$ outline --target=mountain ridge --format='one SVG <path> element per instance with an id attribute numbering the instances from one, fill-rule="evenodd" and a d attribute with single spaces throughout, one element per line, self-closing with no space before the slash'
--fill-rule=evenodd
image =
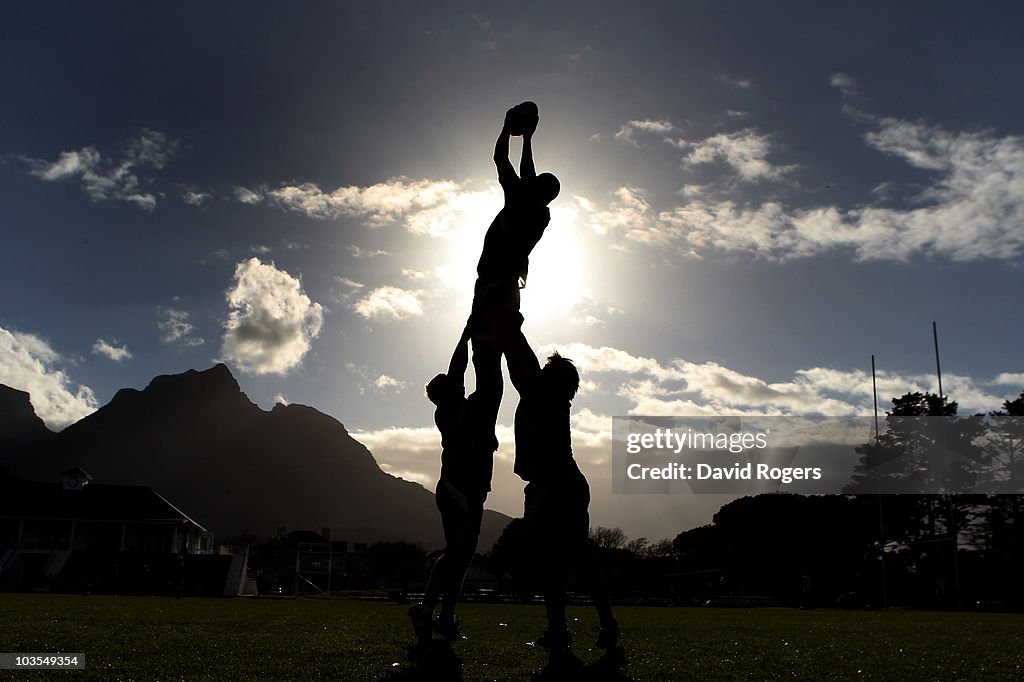
<path id="1" fill-rule="evenodd" d="M 44 435 L 32 428 L 37 437 L 4 450 L 9 472 L 24 478 L 55 480 L 60 471 L 80 465 L 98 482 L 151 486 L 222 540 L 245 533 L 268 537 L 276 528 L 311 529 L 332 528 L 332 537 L 354 541 L 403 540 L 418 542 L 429 548 L 444 546 L 443 536 L 433 494 L 420 485 L 388 474 L 380 468 L 369 449 L 355 439 L 340 421 L 310 406 L 277 404 L 267 412 L 248 399 L 226 365 L 218 364 L 209 369 L 154 377 L 144 389 L 120 389 L 109 403 L 60 432 Z M 480 550 L 490 548 L 510 518 L 488 509 L 480 537 Z M 9 423 L 0 418 L 0 443 L 8 432 Z"/>

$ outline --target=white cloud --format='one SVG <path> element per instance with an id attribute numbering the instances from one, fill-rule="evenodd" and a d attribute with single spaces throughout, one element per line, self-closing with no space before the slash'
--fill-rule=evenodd
<path id="1" fill-rule="evenodd" d="M 253 205 L 260 203 L 263 199 L 263 196 L 258 192 L 242 186 L 234 187 L 233 194 L 235 199 L 242 203 Z"/>
<path id="2" fill-rule="evenodd" d="M 440 466 L 440 434 L 435 427 L 393 427 L 372 431 L 357 431 L 352 434 L 355 439 L 366 446 L 383 469 L 391 474 L 420 483 L 432 490 L 438 478 Z M 511 427 L 499 423 L 496 433 L 500 446 L 495 455 L 495 464 L 492 485 L 492 493 L 488 496 L 487 507 L 500 509 L 513 515 L 521 515 L 523 483 L 512 472 L 511 462 L 514 450 L 514 435 Z"/>
<path id="3" fill-rule="evenodd" d="M 337 283 L 347 288 L 354 289 L 360 289 L 364 288 L 364 284 L 345 277 L 336 276 L 332 279 Z"/>
<path id="4" fill-rule="evenodd" d="M 479 215 L 494 215 L 501 208 L 501 195 L 493 188 L 483 191 L 469 190 L 451 180 L 412 179 L 401 177 L 367 186 L 346 186 L 327 191 L 314 183 L 283 184 L 275 188 L 261 188 L 258 192 L 236 187 L 236 197 L 247 203 L 271 202 L 282 208 L 303 214 L 314 219 L 330 220 L 345 216 L 361 218 L 371 227 L 400 223 L 413 234 L 445 238 L 451 238 L 465 219 L 479 220 Z M 349 247 L 356 258 L 388 254 L 384 251 L 365 250 L 355 245 Z"/>
<path id="5" fill-rule="evenodd" d="M 641 119 L 639 120 L 630 120 L 621 126 L 614 136 L 616 140 L 624 141 L 639 146 L 636 137 L 639 134 L 648 134 L 660 137 L 665 137 L 678 129 L 670 122 L 665 120 Z"/>
<path id="6" fill-rule="evenodd" d="M 589 224 L 598 235 L 622 235 L 631 240 L 643 242 L 643 234 L 648 231 L 651 225 L 650 206 L 642 190 L 632 187 L 622 187 L 614 192 L 614 199 L 606 210 L 596 210 L 591 202 L 581 197 L 575 197 L 581 209 L 589 214 Z"/>
<path id="7" fill-rule="evenodd" d="M 396 393 L 406 388 L 408 383 L 385 374 L 366 366 L 350 363 L 346 363 L 346 370 L 359 378 L 358 386 L 360 394 L 364 394 L 369 390 L 378 393 Z"/>
<path id="8" fill-rule="evenodd" d="M 184 310 L 158 307 L 157 311 L 158 319 L 157 326 L 162 334 L 161 341 L 166 344 L 172 344 L 184 347 L 194 347 L 204 344 L 205 340 L 194 335 L 195 329 L 193 324 L 189 320 L 191 315 Z"/>
<path id="9" fill-rule="evenodd" d="M 352 298 L 358 295 L 361 290 L 365 288 L 364 284 L 346 277 L 338 276 L 334 276 L 333 280 L 336 286 L 332 286 L 330 294 L 333 300 L 346 306 L 347 307 Z"/>
<path id="10" fill-rule="evenodd" d="M 771 138 L 751 128 L 731 133 L 721 133 L 697 142 L 687 144 L 691 152 L 683 160 L 686 165 L 706 164 L 717 160 L 723 162 L 735 170 L 744 181 L 755 181 L 766 179 L 779 179 L 796 167 L 791 165 L 783 166 L 774 165 L 766 159 L 773 146 Z"/>
<path id="11" fill-rule="evenodd" d="M 244 371 L 254 374 L 282 374 L 299 365 L 311 346 L 311 341 L 319 335 L 323 321 L 323 307 L 318 303 L 313 303 L 302 290 L 300 281 L 270 263 L 264 264 L 255 257 L 237 264 L 234 275 L 234 287 L 227 292 L 227 300 L 231 309 L 226 322 L 222 350 L 224 357 L 234 362 Z"/>
<path id="12" fill-rule="evenodd" d="M 380 249 L 364 249 L 356 245 L 349 245 L 347 248 L 353 256 L 354 258 L 361 259 L 392 255 L 388 252 Z"/>
<path id="13" fill-rule="evenodd" d="M 272 253 L 272 248 L 265 245 L 250 245 L 251 252 L 261 255 L 266 255 Z"/>
<path id="14" fill-rule="evenodd" d="M 182 192 L 182 198 L 187 204 L 195 206 L 200 206 L 213 196 L 209 193 L 188 189 Z"/>
<path id="15" fill-rule="evenodd" d="M 408 290 L 390 286 L 382 286 L 374 289 L 354 305 L 355 311 L 365 318 L 386 321 L 422 316 L 423 310 L 419 290 Z"/>
<path id="16" fill-rule="evenodd" d="M 1010 372 L 999 373 L 992 384 L 1001 385 L 1019 386 L 1024 387 L 1024 372 L 1011 373 Z"/>
<path id="17" fill-rule="evenodd" d="M 85 147 L 80 150 L 60 152 L 57 160 L 49 164 L 40 161 L 31 174 L 45 181 L 52 181 L 75 176 L 79 176 L 92 171 L 100 164 L 101 157 L 98 151 L 93 147 Z"/>
<path id="18" fill-rule="evenodd" d="M 427 277 L 426 273 L 412 269 L 407 268 L 403 268 L 402 273 L 403 277 L 414 281 L 418 281 L 423 279 Z"/>
<path id="19" fill-rule="evenodd" d="M 374 381 L 374 385 L 379 389 L 383 390 L 387 389 L 394 390 L 399 390 L 403 388 L 407 385 L 406 382 L 396 379 L 387 375 L 382 374 Z"/>
<path id="20" fill-rule="evenodd" d="M 144 129 L 128 143 L 125 157 L 136 165 L 162 169 L 176 153 L 179 146 L 179 140 L 170 139 L 162 132 L 148 129 Z"/>
<path id="21" fill-rule="evenodd" d="M 746 207 L 731 200 L 717 202 L 699 197 L 663 211 L 653 209 L 638 188 L 621 188 L 605 211 L 580 202 L 597 233 L 610 233 L 629 242 L 676 247 L 682 254 L 697 255 L 710 251 L 737 251 L 772 260 L 806 257 L 837 250 L 850 251 L 857 260 L 905 260 L 918 256 L 941 256 L 958 262 L 988 259 L 1015 260 L 1024 254 L 1024 191 L 1024 137 L 995 135 L 990 132 L 953 132 L 921 123 L 888 118 L 875 121 L 877 129 L 863 136 L 869 146 L 932 174 L 931 184 L 900 209 L 871 203 L 847 209 L 830 205 L 796 209 L 776 200 Z M 786 167 L 771 166 L 763 157 L 763 139 L 736 134 L 715 137 L 692 145 L 689 162 L 700 162 L 720 157 L 748 179 L 778 176 Z"/>
<path id="22" fill-rule="evenodd" d="M 831 75 L 829 81 L 830 85 L 840 90 L 844 96 L 850 97 L 858 94 L 858 85 L 855 79 L 847 73 L 837 72 Z"/>
<path id="23" fill-rule="evenodd" d="M 827 368 L 798 369 L 789 380 L 772 382 L 742 373 L 714 362 L 695 363 L 677 357 L 665 364 L 653 358 L 637 356 L 620 349 L 574 343 L 563 346 L 549 345 L 541 348 L 541 358 L 556 350 L 576 363 L 584 379 L 594 380 L 593 374 L 621 373 L 627 378 L 616 377 L 617 394 L 631 403 L 629 413 L 657 415 L 750 414 L 775 414 L 844 416 L 870 413 L 872 401 L 871 375 L 861 370 L 842 370 Z M 991 383 L 965 376 L 951 374 L 944 377 L 944 389 L 960 406 L 963 414 L 995 409 L 1006 399 L 984 388 Z M 891 398 L 910 392 L 936 391 L 932 376 L 879 372 L 878 377 L 879 400 L 885 406 Z"/>
<path id="24" fill-rule="evenodd" d="M 35 412 L 51 429 L 60 430 L 95 411 L 98 405 L 92 390 L 86 385 L 75 385 L 60 366 L 67 363 L 48 343 L 34 335 L 0 328 L 0 382 L 13 388 L 28 392 Z"/>
<path id="25" fill-rule="evenodd" d="M 45 181 L 56 181 L 78 177 L 85 192 L 94 200 L 117 200 L 129 202 L 148 210 L 155 208 L 158 199 L 153 193 L 144 191 L 138 173 L 140 169 L 161 170 L 176 153 L 179 143 L 158 131 L 144 129 L 129 142 L 118 158 L 106 158 L 94 147 L 90 146 L 74 151 L 62 151 L 56 160 L 51 162 L 28 158 L 24 159 L 32 169 L 29 173 Z"/>
<path id="26" fill-rule="evenodd" d="M 276 393 L 273 399 L 275 404 L 280 404 L 286 406 L 290 405 L 290 402 L 287 397 L 282 393 Z"/>
<path id="27" fill-rule="evenodd" d="M 364 187 L 346 186 L 325 192 L 315 183 L 288 184 L 264 191 L 266 198 L 284 208 L 318 219 L 332 219 L 342 216 L 365 217 L 371 226 L 395 222 L 402 218 L 412 218 L 407 224 L 411 231 L 426 234 L 439 234 L 445 232 L 450 213 L 456 210 L 462 192 L 458 184 L 452 181 L 412 180 L 405 178 L 396 178 L 388 181 Z"/>
<path id="28" fill-rule="evenodd" d="M 126 346 L 115 346 L 101 338 L 94 343 L 92 350 L 93 353 L 102 355 L 116 362 L 120 362 L 127 359 L 130 359 L 134 356 L 129 351 Z M 116 338 L 113 343 L 117 343 Z"/>
<path id="29" fill-rule="evenodd" d="M 688 151 L 682 160 L 684 168 L 719 161 L 736 171 L 740 179 L 750 182 L 765 180 L 777 180 L 793 170 L 796 166 L 772 164 L 767 158 L 776 146 L 771 136 L 764 134 L 753 128 L 749 128 L 729 133 L 720 133 L 698 141 L 689 141 L 678 136 L 679 129 L 667 120 L 631 120 L 621 126 L 614 138 L 639 146 L 636 139 L 639 134 L 651 135 L 672 147 Z M 743 118 L 748 114 L 736 111 L 728 111 L 731 118 Z"/>

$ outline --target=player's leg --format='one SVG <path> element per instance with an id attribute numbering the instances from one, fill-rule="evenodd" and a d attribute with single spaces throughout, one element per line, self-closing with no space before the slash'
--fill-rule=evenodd
<path id="1" fill-rule="evenodd" d="M 462 591 L 464 579 L 476 551 L 482 518 L 483 508 L 483 496 L 462 495 L 458 509 L 445 529 L 446 544 L 445 561 L 445 583 L 443 587 L 441 606 L 435 629 L 447 639 L 452 640 L 464 638 L 459 631 L 459 622 L 455 616 L 456 606 Z"/>
<path id="2" fill-rule="evenodd" d="M 448 558 L 448 546 L 434 563 L 426 584 L 423 602 L 413 605 L 409 610 L 409 614 L 417 640 L 422 645 L 428 644 L 431 638 L 431 631 L 434 611 L 451 580 L 449 576 L 451 572 L 451 562 Z M 435 501 L 440 514 L 447 544 L 447 538 L 452 522 L 454 502 L 444 480 L 439 480 L 435 489 Z"/>
<path id="3" fill-rule="evenodd" d="M 493 313 L 488 310 L 473 313 L 472 344 L 472 360 L 476 377 L 475 391 L 480 399 L 484 399 L 486 412 L 496 419 L 503 392 L 503 378 L 501 368 L 502 349 L 500 336 L 497 330 Z"/>
<path id="4" fill-rule="evenodd" d="M 566 518 L 569 529 L 566 545 L 577 576 L 590 593 L 599 618 L 598 638 L 596 644 L 600 648 L 610 649 L 616 646 L 620 635 L 619 624 L 613 616 L 610 601 L 607 577 L 602 566 L 595 556 L 589 541 L 589 512 L 590 494 L 589 485 L 584 475 L 577 469 L 568 479 L 565 486 L 565 498 L 567 502 Z"/>
<path id="5" fill-rule="evenodd" d="M 566 650 L 572 642 L 566 619 L 566 595 L 568 583 L 568 567 L 565 561 L 561 524 L 556 503 L 559 492 L 548 482 L 531 481 L 526 487 L 524 518 L 528 524 L 531 540 L 537 551 L 536 567 L 544 598 L 547 628 L 534 645 L 554 651 Z"/>
<path id="6" fill-rule="evenodd" d="M 531 381 L 535 381 L 540 371 L 540 365 L 537 357 L 521 329 L 522 317 L 517 312 L 518 321 L 514 320 L 502 329 L 502 349 L 505 355 L 511 381 L 516 390 L 521 394 Z"/>

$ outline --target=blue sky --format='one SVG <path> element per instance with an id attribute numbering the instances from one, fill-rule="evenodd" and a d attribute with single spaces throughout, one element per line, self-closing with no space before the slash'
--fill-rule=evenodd
<path id="1" fill-rule="evenodd" d="M 594 522 L 658 538 L 706 521 L 721 500 L 689 498 L 622 500 L 610 495 L 608 434 L 613 414 L 858 414 L 870 409 L 870 354 L 878 357 L 882 402 L 909 390 L 935 390 L 930 323 L 940 325 L 945 390 L 967 410 L 991 409 L 1024 390 L 1019 348 L 1024 316 L 1016 302 L 1024 247 L 1024 43 L 1019 5 L 936 3 L 619 3 L 369 4 L 31 3 L 4 6 L 0 30 L 0 225 L 0 381 L 30 391 L 37 411 L 56 429 L 104 404 L 122 386 L 142 387 L 155 375 L 227 362 L 249 396 L 266 409 L 278 400 L 310 404 L 341 419 L 391 472 L 431 485 L 437 471 L 437 438 L 421 385 L 443 367 L 466 316 L 482 235 L 501 202 L 490 156 L 505 108 L 528 98 L 540 104 L 541 120 L 534 146 L 538 169 L 555 172 L 563 183 L 549 230 L 535 251 L 524 299 L 525 331 L 537 350 L 559 349 L 582 367 L 585 388 L 577 400 L 576 451 L 595 489 Z M 505 429 L 491 505 L 513 515 L 521 510 L 521 485 L 511 473 L 511 436 Z M 506 400 L 502 420 L 509 425 L 514 400 Z"/>

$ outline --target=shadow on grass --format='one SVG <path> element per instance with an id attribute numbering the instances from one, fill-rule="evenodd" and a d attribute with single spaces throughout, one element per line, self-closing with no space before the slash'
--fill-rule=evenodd
<path id="1" fill-rule="evenodd" d="M 627 661 L 624 650 L 620 646 L 609 650 L 596 661 L 587 666 L 570 651 L 550 653 L 547 665 L 540 671 L 531 677 L 536 682 L 548 682 L 574 680 L 587 681 L 632 682 L 633 678 L 629 677 L 622 671 L 622 667 L 626 665 Z"/>
<path id="2" fill-rule="evenodd" d="M 415 644 L 406 645 L 410 667 L 399 670 L 382 678 L 382 681 L 395 682 L 417 680 L 428 680 L 440 682 L 461 682 L 463 678 L 463 662 L 454 652 L 449 642 L 433 640 L 428 646 L 422 646 Z"/>

